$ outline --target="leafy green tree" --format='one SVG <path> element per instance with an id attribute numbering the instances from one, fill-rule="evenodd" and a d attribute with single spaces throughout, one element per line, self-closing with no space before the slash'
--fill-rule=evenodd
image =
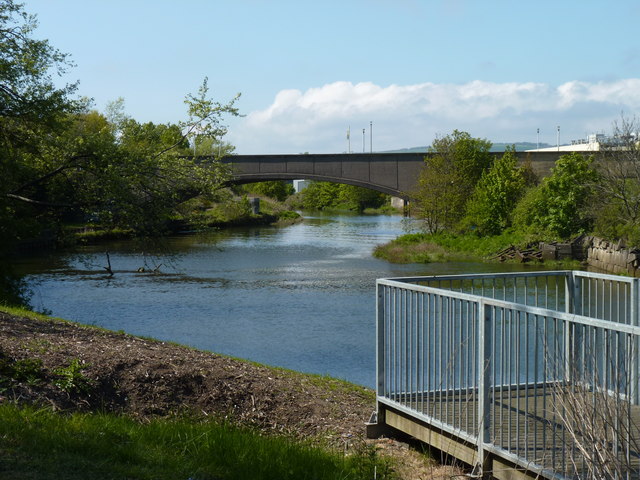
<path id="1" fill-rule="evenodd" d="M 303 201 L 302 199 L 303 208 L 307 210 L 322 210 L 322 209 L 334 207 L 340 192 L 340 185 L 336 183 L 324 182 L 312 182 L 303 192 Z"/>
<path id="2" fill-rule="evenodd" d="M 55 49 L 45 40 L 34 39 L 32 34 L 37 25 L 36 19 L 25 12 L 21 5 L 11 0 L 0 1 L 0 253 L 9 251 L 15 242 L 38 234 L 49 219 L 38 201 L 24 197 L 20 187 L 30 185 L 41 172 L 42 166 L 37 160 L 39 152 L 45 150 L 45 139 L 60 129 L 66 115 L 76 111 L 77 103 L 68 98 L 75 90 L 75 84 L 57 88 L 51 78 L 52 73 L 64 73 L 71 65 L 67 56 Z"/>
<path id="3" fill-rule="evenodd" d="M 540 236 L 540 235 L 556 239 L 567 239 L 574 235 L 589 231 L 593 221 L 589 203 L 597 177 L 597 173 L 593 167 L 593 159 L 577 153 L 571 153 L 560 157 L 548 177 L 544 178 L 541 184 L 528 191 L 516 207 L 514 214 L 514 223 L 518 229 Z"/>
<path id="4" fill-rule="evenodd" d="M 475 188 L 483 173 L 490 168 L 494 157 L 490 154 L 491 143 L 487 140 L 470 137 L 468 133 L 455 130 L 452 134 L 436 139 L 430 149 L 430 154 L 425 157 L 425 166 L 418 177 L 418 188 L 413 194 L 416 215 L 424 221 L 426 230 L 433 233 L 456 228 L 465 213 L 465 206 L 470 194 Z"/>
<path id="5" fill-rule="evenodd" d="M 281 202 L 296 192 L 291 182 L 283 181 L 266 181 L 264 182 L 257 182 L 246 186 L 247 191 L 257 194 L 266 196 L 277 200 Z"/>
<path id="6" fill-rule="evenodd" d="M 222 139 L 216 136 L 225 134 L 226 129 L 221 123 L 222 114 L 238 115 L 237 110 L 234 106 L 235 98 L 225 106 L 208 98 L 207 80 L 205 79 L 197 96 L 188 95 L 186 101 L 189 112 L 189 121 L 178 124 L 141 124 L 132 119 L 125 117 L 118 127 L 117 142 L 118 150 L 115 162 L 110 163 L 105 181 L 109 182 L 106 191 L 107 196 L 93 208 L 102 222 L 116 226 L 126 226 L 141 232 L 157 233 L 180 204 L 196 196 L 201 196 L 211 200 L 215 199 L 217 192 L 230 177 L 230 172 L 217 156 L 203 158 L 190 156 L 189 133 L 197 129 L 201 140 L 222 145 Z M 225 153 L 232 149 L 225 147 Z M 115 191 L 118 195 L 112 196 Z"/>
<path id="7" fill-rule="evenodd" d="M 385 204 L 388 200 L 388 195 L 372 190 L 352 185 L 327 182 L 313 182 L 305 189 L 300 194 L 302 198 L 302 208 L 309 210 L 320 210 L 328 208 L 341 208 L 361 212 L 367 208 L 377 208 Z"/>
<path id="8" fill-rule="evenodd" d="M 467 203 L 467 212 L 464 223 L 477 229 L 477 233 L 484 235 L 497 235 L 510 225 L 512 211 L 514 206 L 525 191 L 525 177 L 521 169 L 517 164 L 517 159 L 514 148 L 505 150 L 504 155 L 495 161 L 492 167 L 483 174 L 478 183 L 472 196 Z"/>
<path id="9" fill-rule="evenodd" d="M 77 103 L 70 99 L 77 85 L 68 85 L 59 88 L 52 82 L 51 74 L 64 72 L 72 65 L 68 57 L 54 48 L 45 40 L 33 39 L 33 32 L 37 26 L 36 18 L 25 13 L 22 5 L 10 0 L 1 0 L 0 5 L 0 302 L 18 303 L 24 299 L 24 288 L 3 262 L 17 242 L 36 236 L 54 220 L 38 201 L 24 197 L 19 187 L 31 184 L 36 176 L 41 175 L 40 166 L 35 160 L 44 149 L 45 141 L 50 134 L 60 129 L 61 120 L 77 109 Z"/>
<path id="10" fill-rule="evenodd" d="M 337 203 L 344 205 L 350 210 L 361 212 L 368 208 L 378 208 L 384 205 L 388 200 L 389 196 L 377 191 L 357 186 L 345 184 L 341 184 Z"/>
<path id="11" fill-rule="evenodd" d="M 227 150 L 223 151 L 222 148 L 217 149 L 217 153 L 221 155 L 229 154 L 234 149 L 229 144 L 225 144 L 222 139 L 228 131 L 227 126 L 223 123 L 224 117 L 228 115 L 235 116 L 241 116 L 238 109 L 235 104 L 241 96 L 239 92 L 235 97 L 225 104 L 212 100 L 209 95 L 208 79 L 206 76 L 201 86 L 199 87 L 197 95 L 189 94 L 184 101 L 187 106 L 188 116 L 188 120 L 179 124 L 186 137 L 192 139 L 197 151 L 197 144 L 209 139 L 213 145 L 222 147 L 226 145 Z M 210 154 L 216 155 L 216 150 Z"/>
<path id="12" fill-rule="evenodd" d="M 233 154 L 235 147 L 231 144 L 221 139 L 208 137 L 193 137 L 191 148 L 194 155 L 200 157 L 202 156 L 220 158 Z"/>

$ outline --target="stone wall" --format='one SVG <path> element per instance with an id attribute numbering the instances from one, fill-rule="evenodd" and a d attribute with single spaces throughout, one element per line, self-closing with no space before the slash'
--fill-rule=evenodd
<path id="1" fill-rule="evenodd" d="M 597 237 L 584 237 L 583 242 L 586 252 L 586 260 L 589 265 L 609 273 L 620 274 L 627 274 L 635 276 L 640 276 L 640 249 L 627 247 L 620 242 L 610 242 Z"/>

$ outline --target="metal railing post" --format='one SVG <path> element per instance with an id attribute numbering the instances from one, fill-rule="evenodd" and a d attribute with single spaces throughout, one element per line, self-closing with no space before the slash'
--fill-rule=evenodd
<path id="1" fill-rule="evenodd" d="M 631 368 L 630 397 L 632 405 L 640 405 L 640 380 L 639 376 L 640 370 L 640 336 L 635 336 L 630 354 Z M 639 309 L 638 301 L 640 300 L 639 290 L 640 288 L 640 279 L 634 278 L 630 286 L 630 317 L 629 321 L 631 325 L 640 326 Z"/>
<path id="2" fill-rule="evenodd" d="M 576 278 L 576 272 L 570 271 L 565 274 L 565 312 L 581 315 L 582 313 L 581 298 L 582 288 L 581 284 L 582 280 Z M 582 335 L 578 333 L 578 338 L 574 338 L 575 332 L 572 332 L 572 326 L 570 322 L 564 321 L 564 369 L 563 376 L 565 382 L 572 382 L 571 378 L 573 369 L 572 364 L 572 355 L 574 351 L 572 344 L 577 347 L 577 343 L 582 341 Z"/>
<path id="3" fill-rule="evenodd" d="M 376 319 L 376 363 L 377 395 L 381 397 L 385 395 L 385 327 L 385 307 L 384 296 L 385 286 L 378 283 L 377 288 Z"/>
<path id="4" fill-rule="evenodd" d="M 493 321 L 491 309 L 486 306 L 484 301 L 480 300 L 478 307 L 478 330 L 479 334 L 478 343 L 478 363 L 479 367 L 478 374 L 478 430 L 477 435 L 478 465 L 482 468 L 484 473 L 487 461 L 484 445 L 490 443 L 490 406 L 491 408 L 490 397 L 491 379 L 490 375 L 491 367 L 491 359 L 493 327 L 492 323 Z"/>

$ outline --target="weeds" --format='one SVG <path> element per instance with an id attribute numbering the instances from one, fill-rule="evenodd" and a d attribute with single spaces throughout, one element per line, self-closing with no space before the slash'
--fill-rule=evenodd
<path id="1" fill-rule="evenodd" d="M 81 372 L 87 366 L 77 358 L 72 360 L 70 364 L 66 367 L 60 367 L 54 370 L 54 374 L 58 377 L 54 381 L 55 386 L 68 393 L 79 392 L 85 392 L 89 390 L 91 386 L 91 381 Z"/>
<path id="2" fill-rule="evenodd" d="M 374 252 L 374 256 L 395 263 L 424 263 L 463 260 L 472 258 L 479 259 L 484 259 L 497 252 L 511 245 L 524 245 L 527 241 L 522 235 L 511 233 L 505 233 L 494 236 L 479 236 L 473 233 L 461 235 L 446 233 L 431 234 L 425 233 L 411 233 L 403 235 L 388 243 L 377 247 Z"/>
<path id="3" fill-rule="evenodd" d="M 24 382 L 30 385 L 35 385 L 40 383 L 44 376 L 42 361 L 39 359 L 28 358 L 20 360 L 14 360 L 2 357 L 0 360 L 0 388 L 8 388 L 11 384 L 19 382 Z"/>

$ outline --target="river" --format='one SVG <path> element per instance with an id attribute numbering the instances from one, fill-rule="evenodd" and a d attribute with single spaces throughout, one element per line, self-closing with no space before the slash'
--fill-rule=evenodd
<path id="1" fill-rule="evenodd" d="M 153 246 L 127 241 L 84 247 L 71 252 L 58 252 L 18 259 L 16 266 L 33 292 L 31 302 L 35 309 L 78 322 L 179 343 L 227 355 L 310 373 L 324 374 L 372 387 L 375 380 L 375 280 L 380 277 L 518 270 L 523 267 L 516 265 L 459 262 L 416 265 L 394 265 L 370 256 L 374 247 L 403 233 L 405 221 L 399 216 L 309 215 L 301 223 L 286 227 L 239 228 L 215 232 L 171 237 Z M 108 251 L 114 275 L 110 277 L 106 272 Z"/>

